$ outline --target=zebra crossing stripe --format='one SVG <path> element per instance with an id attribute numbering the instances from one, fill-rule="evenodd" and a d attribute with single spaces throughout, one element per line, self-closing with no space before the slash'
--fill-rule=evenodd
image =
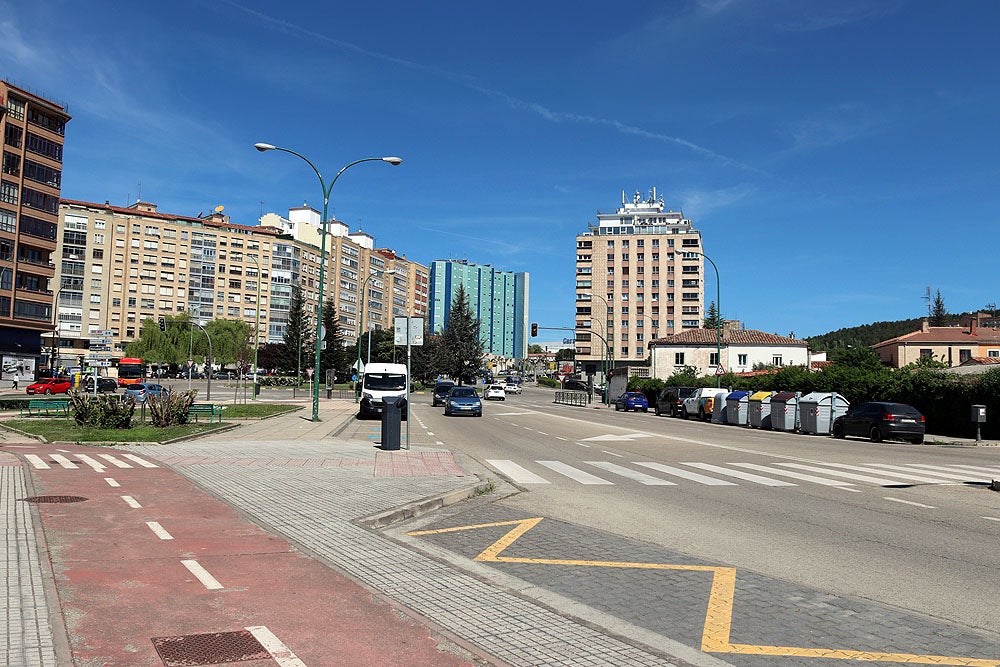
<path id="1" fill-rule="evenodd" d="M 891 485 L 897 485 L 901 482 L 894 480 L 874 477 L 847 472 L 827 469 L 818 467 L 795 463 L 779 462 L 777 465 L 785 466 L 808 471 L 817 472 L 832 476 L 875 484 L 882 486 Z"/>
<path id="2" fill-rule="evenodd" d="M 566 476 L 580 483 L 590 485 L 611 485 L 614 483 L 558 461 L 548 461 L 538 460 L 537 463 L 546 467 L 558 473 Z"/>
<path id="3" fill-rule="evenodd" d="M 100 457 L 110 462 L 114 465 L 120 468 L 133 468 L 130 464 L 125 463 L 121 461 L 112 455 L 108 454 L 99 454 Z"/>
<path id="4" fill-rule="evenodd" d="M 91 467 L 94 471 L 98 472 L 102 472 L 107 468 L 102 463 L 85 454 L 78 454 L 77 457 L 82 461 Z"/>
<path id="5" fill-rule="evenodd" d="M 121 456 L 130 460 L 138 464 L 143 467 L 148 468 L 157 468 L 158 466 L 139 457 L 133 454 L 126 453 Z"/>
<path id="6" fill-rule="evenodd" d="M 722 480 L 666 465 L 653 462 L 636 462 L 634 464 L 676 476 L 703 484 L 713 486 L 737 486 L 733 482 Z"/>
<path id="7" fill-rule="evenodd" d="M 485 462 L 516 483 L 525 484 L 549 484 L 550 482 L 544 478 L 536 474 L 509 460 L 488 460 Z"/>
<path id="8" fill-rule="evenodd" d="M 67 458 L 67 457 L 61 454 L 51 454 L 51 458 L 58 463 L 62 467 L 66 469 L 78 469 L 78 466 Z"/>
<path id="9" fill-rule="evenodd" d="M 676 485 L 676 483 L 639 472 L 610 462 L 596 461 L 586 461 L 585 463 L 602 469 L 606 471 L 641 483 L 645 485 Z"/>
<path id="10" fill-rule="evenodd" d="M 853 486 L 853 483 L 840 480 L 834 480 L 796 472 L 783 470 L 766 466 L 749 463 L 737 463 L 729 462 L 727 465 L 735 466 L 760 471 L 822 485 L 840 487 Z"/>
<path id="11" fill-rule="evenodd" d="M 25 457 L 31 464 L 35 469 L 50 469 L 50 467 L 42 458 L 37 455 L 33 454 L 25 454 Z"/>
<path id="12" fill-rule="evenodd" d="M 947 467 L 953 468 L 966 469 L 990 475 L 1000 475 L 1000 467 L 980 466 L 975 466 L 955 464 L 952 464 Z"/>
<path id="13" fill-rule="evenodd" d="M 941 483 L 942 479 L 927 477 L 923 477 L 913 473 L 920 471 L 911 471 L 907 474 L 869 467 L 844 464 L 834 463 L 824 463 L 824 465 L 864 473 L 879 473 L 887 476 L 904 480 L 928 483 Z"/>
<path id="14" fill-rule="evenodd" d="M 797 484 L 781 480 L 777 480 L 747 472 L 736 471 L 705 463 L 687 462 L 683 462 L 680 464 L 730 476 L 768 486 L 797 486 Z"/>
<path id="15" fill-rule="evenodd" d="M 917 464 L 908 464 L 912 467 L 873 463 L 868 465 L 873 467 L 912 472 L 918 472 L 940 478 L 947 479 L 952 479 L 962 481 L 977 481 L 983 479 L 972 473 L 961 473 L 957 471 L 946 471 L 942 468 L 936 468 L 932 466 L 927 466 L 928 470 L 919 469 L 914 470 Z"/>

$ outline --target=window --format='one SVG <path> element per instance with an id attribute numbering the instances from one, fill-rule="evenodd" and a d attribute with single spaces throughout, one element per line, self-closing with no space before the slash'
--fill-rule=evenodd
<path id="1" fill-rule="evenodd" d="M 18 204 L 18 185 L 4 181 L 0 183 L 0 201 L 10 204 Z"/>
<path id="2" fill-rule="evenodd" d="M 738 365 L 741 366 L 746 366 L 748 362 L 748 355 L 746 354 L 738 354 Z"/>
<path id="3" fill-rule="evenodd" d="M 925 359 L 933 359 L 933 354 L 932 350 L 927 348 L 922 348 L 924 349 L 920 349 L 920 358 Z"/>
<path id="4" fill-rule="evenodd" d="M 993 358 L 1000 357 L 1000 350 L 988 350 L 988 355 L 986 356 Z"/>
<path id="5" fill-rule="evenodd" d="M 714 367 L 719 365 L 719 354 L 715 352 L 711 352 L 709 358 L 709 365 Z"/>
<path id="6" fill-rule="evenodd" d="M 772 365 L 779 367 L 783 365 L 783 360 L 782 355 L 773 355 L 772 360 Z"/>
<path id="7" fill-rule="evenodd" d="M 959 362 L 963 363 L 970 360 L 972 355 L 970 349 L 959 349 Z"/>
<path id="8" fill-rule="evenodd" d="M 685 361 L 685 355 L 683 352 L 675 353 L 675 359 L 674 364 L 679 366 L 684 365 Z"/>

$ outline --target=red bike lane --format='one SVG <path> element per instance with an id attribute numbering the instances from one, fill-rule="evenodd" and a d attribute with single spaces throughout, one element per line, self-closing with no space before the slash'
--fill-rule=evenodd
<path id="1" fill-rule="evenodd" d="M 421 622 L 336 571 L 302 553 L 280 537 L 266 533 L 223 502 L 201 490 L 174 471 L 140 455 L 129 458 L 117 450 L 59 444 L 17 450 L 31 472 L 38 507 L 74 664 L 128 667 L 221 664 L 325 667 L 335 665 L 471 665 L 468 655 Z"/>

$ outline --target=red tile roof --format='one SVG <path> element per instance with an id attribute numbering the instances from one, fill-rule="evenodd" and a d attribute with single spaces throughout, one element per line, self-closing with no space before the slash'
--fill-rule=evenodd
<path id="1" fill-rule="evenodd" d="M 740 329 L 736 330 L 723 330 L 722 345 L 755 345 L 808 347 L 807 341 L 768 333 L 759 330 Z M 650 345 L 715 345 L 718 341 L 718 333 L 716 329 L 697 328 L 687 330 L 651 341 Z"/>
<path id="2" fill-rule="evenodd" d="M 973 357 L 959 365 L 961 366 L 976 365 L 1000 365 L 1000 357 L 983 357 Z"/>
<path id="3" fill-rule="evenodd" d="M 899 344 L 931 343 L 950 343 L 967 345 L 981 343 L 1000 343 L 1000 329 L 978 327 L 975 333 L 971 333 L 968 327 L 929 327 L 927 332 L 919 330 L 877 343 L 871 347 L 876 348 Z"/>
<path id="4" fill-rule="evenodd" d="M 163 220 L 190 223 L 195 223 L 210 227 L 243 231 L 249 231 L 255 234 L 264 234 L 270 236 L 277 236 L 283 233 L 279 230 L 268 227 L 243 225 L 232 223 L 217 222 L 206 218 L 201 218 L 162 213 L 155 211 L 149 211 L 133 208 L 125 208 L 106 204 L 66 199 L 62 198 L 59 203 L 64 204 L 100 209 L 126 216 L 134 216 L 138 218 L 151 218 Z"/>

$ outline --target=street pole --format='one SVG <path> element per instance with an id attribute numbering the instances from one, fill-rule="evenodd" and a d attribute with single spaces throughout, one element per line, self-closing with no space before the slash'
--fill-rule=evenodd
<path id="1" fill-rule="evenodd" d="M 257 270 L 257 286 L 256 309 L 256 314 L 254 334 L 254 357 L 253 362 L 254 366 L 253 381 L 253 400 L 257 400 L 258 366 L 258 356 L 259 346 L 258 339 L 259 333 L 260 311 L 261 273 L 259 266 L 258 261 L 254 255 L 248 255 L 249 259 L 254 263 Z"/>
<path id="2" fill-rule="evenodd" d="M 341 175 L 349 168 L 362 162 L 371 161 L 384 161 L 395 166 L 402 163 L 402 159 L 398 157 L 372 157 L 356 160 L 346 165 L 336 174 L 328 187 L 318 169 L 306 156 L 292 150 L 265 143 L 257 143 L 253 146 L 260 152 L 271 150 L 276 150 L 292 154 L 306 162 L 313 169 L 320 183 L 323 193 L 323 207 L 322 218 L 320 222 L 320 233 L 321 239 L 319 285 L 318 301 L 316 311 L 315 373 L 319 373 L 321 365 L 322 323 L 323 304 L 325 283 L 326 245 L 326 227 L 328 223 L 328 206 L 331 193 L 334 185 Z M 312 421 L 319 422 L 319 382 L 315 381 L 312 388 L 313 398 Z"/>
<path id="3" fill-rule="evenodd" d="M 367 292 L 367 286 L 370 279 L 376 275 L 371 273 L 362 281 L 361 307 L 358 320 L 357 357 L 356 371 L 360 376 L 361 368 L 361 339 L 363 332 L 365 309 L 365 299 Z M 368 339 L 367 364 L 371 364 L 371 324 L 369 320 L 368 325 Z M 393 275 L 397 272 L 394 268 L 382 272 L 382 277 Z M 359 401 L 359 394 L 355 390 L 355 402 Z"/>
<path id="4" fill-rule="evenodd" d="M 721 306 L 721 286 L 718 268 L 712 259 L 703 253 L 696 251 L 686 250 L 682 252 L 688 252 L 699 255 L 710 262 L 716 274 L 717 290 L 717 298 L 716 302 L 717 308 L 717 362 L 718 366 L 722 365 L 721 358 L 721 349 L 723 322 Z M 717 388 L 721 388 L 721 374 L 718 373 L 718 367 L 716 368 Z"/>

